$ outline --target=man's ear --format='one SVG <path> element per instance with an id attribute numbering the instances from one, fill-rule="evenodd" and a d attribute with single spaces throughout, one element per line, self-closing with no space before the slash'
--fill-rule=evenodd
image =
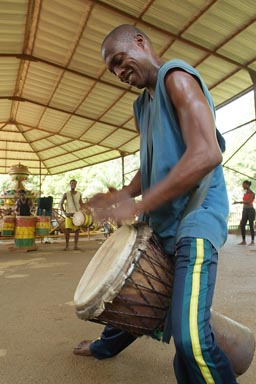
<path id="1" fill-rule="evenodd" d="M 143 48 L 144 48 L 145 44 L 145 40 L 143 36 L 141 34 L 137 34 L 135 37 L 135 41 L 137 44 L 139 46 Z"/>

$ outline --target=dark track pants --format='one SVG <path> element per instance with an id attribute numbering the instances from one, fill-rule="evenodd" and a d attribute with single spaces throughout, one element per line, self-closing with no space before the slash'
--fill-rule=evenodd
<path id="1" fill-rule="evenodd" d="M 93 355 L 99 360 L 112 357 L 119 353 L 134 341 L 136 340 L 136 337 L 128 333 L 112 327 L 110 325 L 106 325 L 102 333 L 100 338 L 94 341 L 90 346 L 90 350 Z"/>
<path id="2" fill-rule="evenodd" d="M 247 207 L 249 208 L 244 208 L 242 212 L 242 217 L 240 223 L 240 224 L 242 239 L 245 240 L 246 236 L 246 226 L 247 220 L 249 223 L 251 239 L 253 242 L 254 240 L 255 234 L 254 227 L 255 213 L 255 209 L 252 207 Z"/>
<path id="3" fill-rule="evenodd" d="M 209 322 L 210 318 L 210 312 L 216 279 L 218 255 L 216 250 L 209 241 L 201 239 L 189 238 L 184 238 L 177 244 L 177 254 L 175 267 L 174 286 L 172 300 L 172 332 L 176 349 L 176 353 L 174 361 L 174 368 L 178 384 L 237 384 L 236 380 L 228 359 L 221 349 L 216 345 L 213 332 Z"/>
<path id="4" fill-rule="evenodd" d="M 216 345 L 214 337 L 209 321 L 216 276 L 218 253 L 208 240 L 189 238 L 182 238 L 177 245 L 177 250 L 172 300 L 172 333 L 176 349 L 176 354 L 174 360 L 174 368 L 178 384 L 237 384 L 235 377 L 228 359 L 221 349 Z M 104 330 L 100 338 L 92 343 L 90 348 L 93 355 L 98 359 L 108 358 L 114 356 L 123 350 L 137 338 L 126 332 L 115 329 L 107 325 Z"/>

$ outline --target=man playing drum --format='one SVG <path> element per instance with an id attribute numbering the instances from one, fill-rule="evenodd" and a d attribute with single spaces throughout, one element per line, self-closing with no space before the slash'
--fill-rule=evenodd
<path id="1" fill-rule="evenodd" d="M 78 241 L 79 237 L 80 227 L 73 224 L 72 218 L 75 212 L 79 211 L 79 210 L 83 205 L 82 197 L 81 193 L 76 190 L 77 181 L 73 179 L 70 182 L 70 191 L 64 193 L 61 200 L 60 205 L 61 210 L 65 213 L 65 237 L 66 245 L 64 250 L 69 250 L 70 234 L 73 230 L 75 234 L 74 241 L 74 250 L 78 250 Z"/>
<path id="2" fill-rule="evenodd" d="M 112 217 L 116 220 L 121 220 L 144 214 L 149 225 L 158 236 L 166 252 L 175 256 L 172 303 L 166 321 L 163 340 L 167 342 L 172 334 L 176 349 L 174 364 L 175 375 L 179 384 L 237 384 L 236 378 L 228 358 L 216 343 L 210 322 L 210 314 L 215 284 L 219 249 L 224 243 L 227 237 L 228 198 L 221 164 L 225 143 L 215 125 L 215 111 L 212 99 L 206 86 L 198 71 L 186 63 L 177 59 L 166 62 L 154 51 L 150 39 L 141 31 L 132 25 L 121 25 L 108 34 L 102 43 L 102 54 L 108 69 L 122 81 L 140 89 L 145 88 L 134 104 L 135 119 L 141 139 L 140 158 L 140 169 L 129 185 L 118 191 L 112 190 L 105 194 L 97 194 L 88 202 L 95 210 L 104 208 L 106 217 Z M 100 359 L 114 356 L 135 340 L 135 336 L 107 325 L 99 339 L 93 342 L 84 340 L 73 350 L 76 355 L 92 355 Z M 142 199 L 135 204 L 134 197 L 141 195 Z M 122 201 L 120 207 L 115 205 Z"/>
<path id="3" fill-rule="evenodd" d="M 29 198 L 26 197 L 26 191 L 24 190 L 19 190 L 18 193 L 19 198 L 17 200 L 15 206 L 14 211 L 17 216 L 31 216 L 34 208 L 33 201 Z"/>

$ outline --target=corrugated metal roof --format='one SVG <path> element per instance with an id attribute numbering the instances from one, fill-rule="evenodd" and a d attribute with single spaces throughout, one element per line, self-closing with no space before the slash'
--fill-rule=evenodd
<path id="1" fill-rule="evenodd" d="M 28 167 L 32 174 L 55 174 L 105 161 L 136 152 L 139 148 L 139 138 L 134 125 L 132 104 L 140 91 L 122 83 L 107 71 L 100 54 L 101 41 L 111 29 L 122 23 L 133 23 L 148 33 L 158 53 L 166 60 L 176 57 L 181 58 L 197 68 L 204 78 L 213 96 L 216 106 L 223 104 L 253 86 L 251 74 L 255 75 L 256 67 L 255 43 L 256 39 L 256 0 L 239 1 L 227 0 L 129 0 L 17 0 L 0 0 L 0 173 L 8 173 L 10 167 L 19 161 Z"/>

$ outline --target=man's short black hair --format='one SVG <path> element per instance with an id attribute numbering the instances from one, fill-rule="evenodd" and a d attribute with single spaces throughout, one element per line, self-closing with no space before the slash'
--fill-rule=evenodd
<path id="1" fill-rule="evenodd" d="M 73 179 L 71 180 L 70 181 L 70 185 L 71 183 L 71 182 L 75 182 L 77 185 L 77 180 Z"/>
<path id="2" fill-rule="evenodd" d="M 26 194 L 26 191 L 22 189 L 18 191 L 18 194 Z"/>
<path id="3" fill-rule="evenodd" d="M 129 42 L 133 41 L 136 35 L 141 35 L 150 43 L 152 42 L 151 41 L 149 37 L 141 30 L 135 26 L 133 25 L 127 24 L 123 24 L 121 25 L 120 25 L 115 28 L 105 36 L 101 46 L 102 49 L 107 40 L 113 40 L 117 39 L 117 40 L 125 42 Z"/>

